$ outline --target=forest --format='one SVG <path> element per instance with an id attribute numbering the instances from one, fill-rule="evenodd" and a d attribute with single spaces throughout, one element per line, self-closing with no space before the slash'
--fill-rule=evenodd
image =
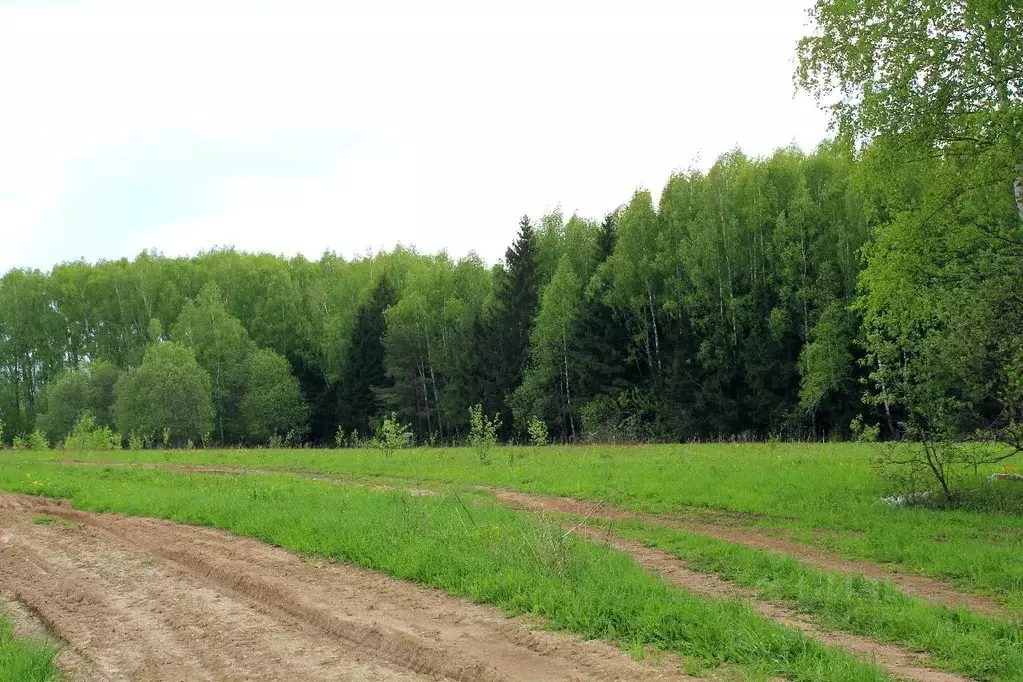
<path id="1" fill-rule="evenodd" d="M 916 29 L 889 35 L 882 51 L 867 7 L 820 4 L 814 19 L 821 33 L 800 43 L 796 85 L 834 107 L 834 135 L 811 152 L 786 147 L 762 159 L 733 149 L 707 168 L 675 171 L 658 196 L 642 189 L 630 197 L 608 197 L 609 214 L 596 218 L 560 213 L 523 217 L 502 261 L 492 265 L 471 254 L 461 259 L 403 247 L 350 259 L 328 252 L 317 260 L 219 249 L 177 259 L 146 251 L 132 260 L 59 263 L 50 270 L 13 269 L 0 278 L 0 427 L 3 440 L 64 441 L 86 411 L 95 424 L 136 445 L 338 445 L 365 439 L 392 412 L 423 443 L 459 443 L 468 433 L 470 408 L 480 405 L 504 442 L 523 442 L 530 422 L 542 422 L 553 442 L 593 442 L 938 437 L 1022 439 L 1017 425 L 1023 410 L 1023 53 L 1017 31 L 1019 10 L 972 2 L 919 14 Z"/>

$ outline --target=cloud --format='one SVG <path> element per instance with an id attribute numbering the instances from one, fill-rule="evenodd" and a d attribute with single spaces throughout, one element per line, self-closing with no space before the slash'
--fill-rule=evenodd
<path id="1" fill-rule="evenodd" d="M 325 246 L 349 254 L 402 241 L 431 251 L 446 246 L 456 255 L 474 248 L 491 261 L 501 255 L 521 216 L 556 207 L 596 217 L 625 201 L 639 185 L 658 191 L 672 170 L 699 160 L 704 166 L 737 144 L 757 155 L 794 141 L 810 147 L 826 133 L 825 117 L 807 97 L 792 97 L 793 45 L 804 30 L 804 0 L 714 3 L 666 2 L 436 2 L 182 2 L 99 2 L 0 5 L 0 78 L 8 105 L 0 110 L 0 270 L 16 265 L 47 267 L 63 257 L 130 257 L 146 246 L 172 254 L 193 253 L 217 243 L 316 256 Z"/>

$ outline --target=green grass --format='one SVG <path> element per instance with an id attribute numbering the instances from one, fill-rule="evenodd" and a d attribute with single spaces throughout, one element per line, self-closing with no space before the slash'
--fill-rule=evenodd
<path id="1" fill-rule="evenodd" d="M 3 616 L 3 607 L 0 603 L 0 682 L 54 682 L 60 679 L 54 667 L 55 650 L 49 644 L 21 640 L 14 637 L 12 626 Z"/>
<path id="2" fill-rule="evenodd" d="M 781 529 L 795 539 L 822 546 L 852 558 L 897 564 L 901 570 L 942 578 L 966 588 L 996 596 L 1023 615 L 1023 516 L 1002 513 L 894 508 L 876 502 L 885 492 L 869 471 L 868 462 L 874 452 L 870 446 L 854 444 L 703 444 L 679 445 L 518 448 L 514 464 L 508 464 L 510 449 L 497 449 L 491 465 L 482 465 L 472 450 L 444 448 L 401 451 L 388 457 L 374 450 L 289 450 L 157 451 L 73 454 L 76 459 L 186 463 L 297 470 L 353 478 L 492 485 L 525 491 L 600 500 L 640 512 L 712 509 L 751 515 L 744 523 Z M 37 456 L 58 458 L 54 452 Z"/>
<path id="3" fill-rule="evenodd" d="M 975 614 L 966 610 L 934 606 L 907 596 L 890 584 L 867 579 L 862 576 L 846 576 L 808 567 L 791 558 L 715 539 L 633 521 L 615 523 L 614 533 L 666 551 L 684 560 L 695 570 L 715 574 L 743 586 L 755 589 L 762 598 L 787 601 L 828 627 L 880 639 L 933 654 L 933 665 L 983 680 L 1018 680 L 1023 674 L 1023 629 L 1020 625 Z"/>
<path id="4" fill-rule="evenodd" d="M 886 680 L 879 670 L 767 620 L 742 603 L 703 598 L 687 594 L 644 572 L 627 556 L 564 533 L 558 526 L 537 523 L 527 515 L 496 505 L 484 495 L 469 498 L 450 493 L 429 498 L 300 479 L 284 475 L 221 476 L 140 469 L 59 466 L 16 457 L 0 459 L 0 489 L 66 498 L 78 509 L 167 518 L 182 522 L 218 527 L 297 551 L 350 562 L 499 606 L 511 613 L 523 612 L 542 617 L 551 627 L 616 642 L 628 650 L 650 647 L 679 654 L 700 670 L 734 664 L 756 680 L 779 674 L 789 680 Z"/>
<path id="5" fill-rule="evenodd" d="M 71 521 L 50 515 L 41 515 L 33 518 L 32 522 L 36 525 L 53 525 L 53 524 L 70 526 L 75 525 Z"/>

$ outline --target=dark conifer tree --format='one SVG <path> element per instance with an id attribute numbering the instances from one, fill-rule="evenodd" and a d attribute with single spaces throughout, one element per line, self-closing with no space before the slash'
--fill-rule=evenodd
<path id="1" fill-rule="evenodd" d="M 357 430 L 363 437 L 371 434 L 371 422 L 384 411 L 384 403 L 381 394 L 394 384 L 386 369 L 383 337 L 386 331 L 385 310 L 396 302 L 397 296 L 386 275 L 379 282 L 370 297 L 359 309 L 346 359 L 340 389 L 340 425 L 347 432 Z"/>
<path id="2" fill-rule="evenodd" d="M 528 216 L 522 216 L 516 241 L 506 250 L 504 267 L 498 273 L 494 307 L 491 317 L 489 333 L 483 335 L 499 349 L 492 371 L 495 406 L 501 410 L 504 436 L 510 435 L 513 421 L 510 399 L 513 392 L 520 385 L 528 355 L 529 339 L 539 306 L 539 273 L 535 232 Z"/>
<path id="3" fill-rule="evenodd" d="M 609 284 L 601 266 L 613 254 L 616 241 L 616 222 L 613 213 L 605 217 L 597 236 L 596 253 L 597 271 L 584 298 L 579 317 L 573 326 L 571 353 L 576 374 L 574 381 L 577 402 L 583 404 L 602 394 L 610 394 L 629 385 L 630 374 L 627 360 L 631 338 L 627 328 L 618 313 L 606 304 L 604 300 Z"/>

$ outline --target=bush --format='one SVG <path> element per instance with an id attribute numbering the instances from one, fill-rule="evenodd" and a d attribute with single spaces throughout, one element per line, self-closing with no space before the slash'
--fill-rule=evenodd
<path id="1" fill-rule="evenodd" d="M 873 471 L 897 494 L 892 499 L 905 504 L 935 499 L 929 495 L 937 491 L 946 504 L 962 504 L 966 490 L 982 485 L 981 468 L 1004 462 L 1022 453 L 1020 447 L 990 441 L 970 442 L 960 440 L 952 436 L 939 436 L 908 426 L 907 431 L 908 440 L 878 445 L 878 455 L 872 462 Z"/>
<path id="2" fill-rule="evenodd" d="M 467 441 L 469 446 L 473 448 L 482 464 L 490 464 L 492 451 L 498 444 L 497 433 L 501 426 L 501 420 L 499 415 L 495 414 L 492 421 L 484 414 L 482 405 L 478 404 L 469 408 L 470 433 Z"/>
<path id="3" fill-rule="evenodd" d="M 44 451 L 49 450 L 49 442 L 46 436 L 40 431 L 36 429 L 26 437 L 16 436 L 13 441 L 13 448 L 17 450 L 30 451 Z"/>
<path id="4" fill-rule="evenodd" d="M 850 429 L 857 441 L 863 443 L 870 443 L 875 442 L 879 439 L 880 433 L 880 427 L 876 425 L 868 425 L 864 420 L 862 415 L 857 415 L 852 421 L 850 425 Z"/>
<path id="5" fill-rule="evenodd" d="M 36 423 L 37 427 L 46 434 L 52 443 L 57 443 L 66 439 L 83 413 L 90 411 L 97 425 L 112 427 L 113 389 L 118 377 L 118 370 L 107 362 L 100 361 L 89 364 L 85 369 L 68 371 L 60 376 L 53 382 L 44 387 L 39 399 L 39 412 Z"/>
<path id="6" fill-rule="evenodd" d="M 581 407 L 580 414 L 584 439 L 590 442 L 601 443 L 632 442 L 647 440 L 650 435 L 647 422 L 655 412 L 648 404 L 647 396 L 638 391 L 624 391 L 616 395 L 601 395 Z"/>
<path id="7" fill-rule="evenodd" d="M 546 423 L 538 418 L 534 417 L 529 422 L 527 428 L 531 444 L 536 447 L 545 446 L 549 444 L 549 433 Z"/>
<path id="8" fill-rule="evenodd" d="M 406 448 L 412 443 L 413 436 L 410 425 L 403 424 L 397 420 L 396 412 L 392 412 L 390 416 L 385 418 L 375 429 L 375 433 L 372 442 L 373 447 L 383 450 L 387 455 L 391 454 L 394 450 Z"/>
<path id="9" fill-rule="evenodd" d="M 87 411 L 80 416 L 64 443 L 64 449 L 78 451 L 102 451 L 117 450 L 121 448 L 121 437 L 105 426 L 98 426 L 91 412 Z"/>

